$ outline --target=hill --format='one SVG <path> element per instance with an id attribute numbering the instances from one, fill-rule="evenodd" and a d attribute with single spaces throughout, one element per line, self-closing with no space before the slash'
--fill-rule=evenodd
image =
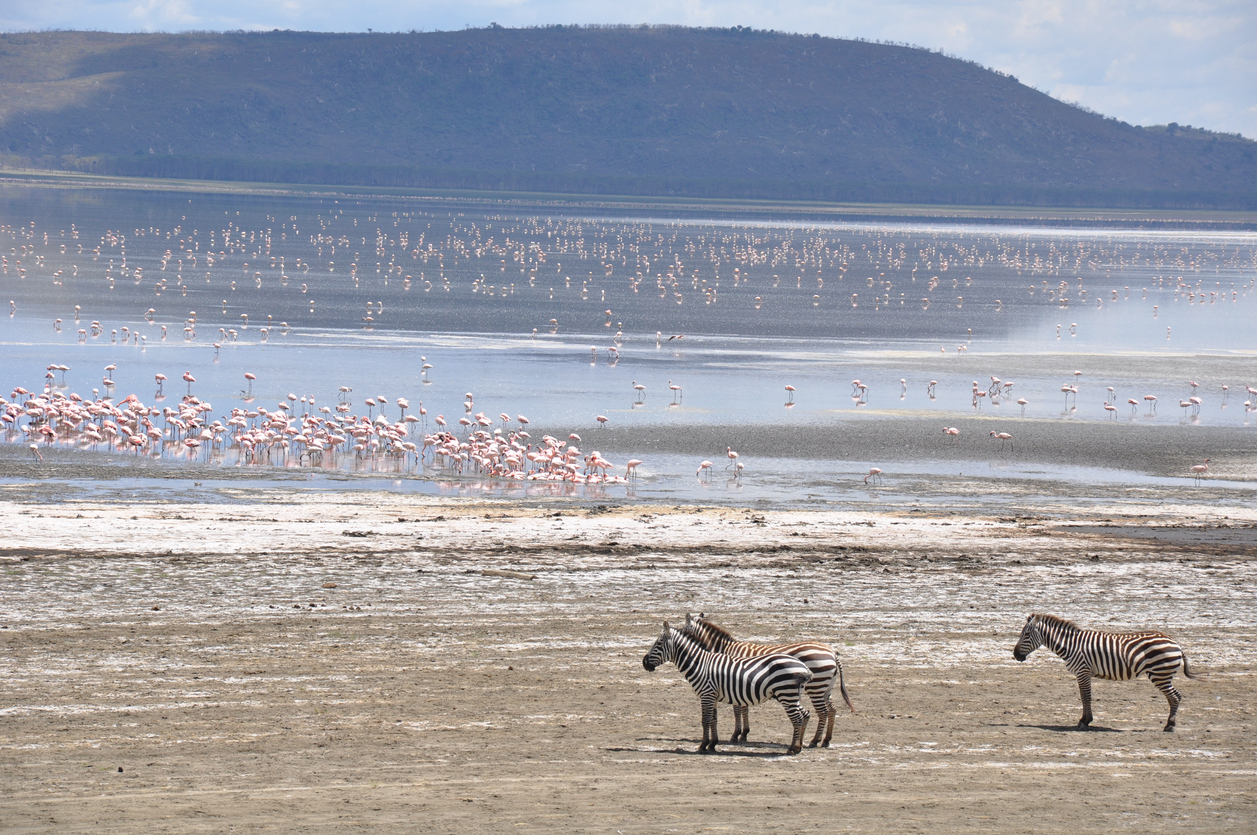
<path id="1" fill-rule="evenodd" d="M 924 49 L 772 32 L 661 27 L 548 27 L 403 34 L 234 33 L 126 34 L 59 32 L 0 35 L 0 153 L 6 163 L 122 174 L 241 180 L 751 198 L 1018 204 L 1257 208 L 1257 143 L 1239 137 L 1169 126 L 1142 129 L 1063 103 L 1002 74 Z"/>

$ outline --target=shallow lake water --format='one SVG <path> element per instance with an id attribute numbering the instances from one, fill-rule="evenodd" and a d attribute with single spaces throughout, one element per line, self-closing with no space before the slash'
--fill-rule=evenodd
<path id="1" fill-rule="evenodd" d="M 629 216 L 569 210 L 487 209 L 450 200 L 288 197 L 0 186 L 0 283 L 8 309 L 0 315 L 0 387 L 120 399 L 134 393 L 146 406 L 172 406 L 190 391 L 213 406 L 213 416 L 287 402 L 295 414 L 349 403 L 353 414 L 367 414 L 366 398 L 385 398 L 384 414 L 398 421 L 397 397 L 428 413 L 418 431 L 441 415 L 455 426 L 471 391 L 475 409 L 510 431 L 524 414 L 534 427 L 576 429 L 589 449 L 602 432 L 620 427 L 824 425 L 841 421 L 984 415 L 1065 421 L 1227 427 L 1242 431 L 1257 418 L 1247 386 L 1257 385 L 1257 343 L 1254 333 L 1257 232 L 908 222 L 872 223 Z M 666 498 L 699 498 L 714 489 L 694 480 L 698 459 L 724 453 L 716 443 L 699 457 L 657 456 L 643 464 L 644 490 Z M 776 497 L 793 489 L 791 459 L 760 458 L 731 489 Z M 333 466 L 366 471 L 441 474 L 423 463 L 367 462 L 348 456 Z M 1100 482 L 1110 477 L 1078 461 L 1068 477 Z M 825 462 L 837 474 L 879 462 Z M 174 444 L 144 448 L 143 455 L 180 455 Z M 240 462 L 229 446 L 213 455 L 227 466 Z M 28 443 L 18 419 L 4 439 Z M 908 475 L 929 476 L 934 463 L 920 462 Z"/>

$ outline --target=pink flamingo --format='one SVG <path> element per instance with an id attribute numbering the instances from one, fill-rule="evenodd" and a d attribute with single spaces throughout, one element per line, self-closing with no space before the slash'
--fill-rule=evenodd
<path id="1" fill-rule="evenodd" d="M 957 440 L 960 433 L 960 431 L 957 427 L 945 427 L 943 431 L 944 435 L 953 440 Z"/>
<path id="2" fill-rule="evenodd" d="M 696 472 L 696 476 L 702 478 L 705 470 L 707 479 L 710 480 L 711 471 L 713 466 L 712 462 L 708 460 L 704 460 L 700 464 Z"/>
<path id="3" fill-rule="evenodd" d="M 640 459 L 630 459 L 626 464 L 626 476 L 635 481 L 637 478 L 637 467 L 643 463 Z"/>
<path id="4" fill-rule="evenodd" d="M 683 401 L 683 394 L 682 387 L 674 384 L 670 379 L 667 384 L 674 395 L 674 403 L 676 403 L 679 396 Z"/>
<path id="5" fill-rule="evenodd" d="M 185 371 L 181 378 L 188 383 L 188 393 L 190 396 L 191 390 L 191 383 L 197 382 L 190 371 Z"/>
<path id="6" fill-rule="evenodd" d="M 789 404 L 794 402 L 794 394 L 796 390 L 794 386 L 790 385 L 786 385 L 785 389 L 788 393 L 789 401 L 788 399 Z"/>
<path id="7" fill-rule="evenodd" d="M 1199 484 L 1201 478 L 1203 478 L 1207 473 L 1209 468 L 1208 466 L 1210 459 L 1206 458 L 1203 464 L 1194 465 L 1190 469 L 1196 484 Z"/>
<path id="8" fill-rule="evenodd" d="M 736 462 L 738 457 L 738 453 L 730 448 L 732 447 L 727 447 L 726 455 L 729 460 L 729 464 L 725 467 L 727 469 Z"/>
<path id="9" fill-rule="evenodd" d="M 997 432 L 993 430 L 990 432 L 990 436 L 1000 440 L 1001 442 L 1001 449 L 1004 449 L 1005 444 L 1007 444 L 1011 447 L 1012 438 L 1011 434 L 1004 432 Z"/>
<path id="10" fill-rule="evenodd" d="M 603 415 L 597 415 L 595 419 L 600 426 L 605 426 L 609 419 L 609 418 Z"/>
<path id="11" fill-rule="evenodd" d="M 246 393 L 246 397 L 252 396 L 252 392 L 253 382 L 257 379 L 255 373 L 247 372 L 243 375 L 248 382 L 248 389 Z"/>
<path id="12" fill-rule="evenodd" d="M 164 383 L 168 378 L 164 374 L 158 373 L 155 376 L 155 380 L 157 384 L 158 390 L 159 395 L 162 391 Z"/>
<path id="13" fill-rule="evenodd" d="M 880 483 L 882 470 L 876 467 L 871 467 L 864 479 L 864 483 L 868 485 L 870 477 L 876 481 Z"/>

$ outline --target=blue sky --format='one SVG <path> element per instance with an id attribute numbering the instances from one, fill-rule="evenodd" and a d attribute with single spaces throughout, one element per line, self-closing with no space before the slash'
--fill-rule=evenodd
<path id="1" fill-rule="evenodd" d="M 453 30 L 496 22 L 506 27 L 556 23 L 664 23 L 701 26 L 745 25 L 757 28 L 904 42 L 945 51 L 1012 74 L 1045 92 L 1135 124 L 1162 124 L 1173 121 L 1257 138 L 1257 3 L 1252 0 L 954 0 L 854 0 L 845 3 L 816 0 L 646 0 L 637 3 L 561 0 L 251 0 L 0 0 L 0 30 L 13 31 L 48 29 L 93 29 L 109 31 L 162 31 L 284 28 L 317 31 L 366 31 Z"/>

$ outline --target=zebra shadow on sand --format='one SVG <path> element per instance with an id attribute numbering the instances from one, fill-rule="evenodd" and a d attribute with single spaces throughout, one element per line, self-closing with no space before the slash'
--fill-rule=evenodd
<path id="1" fill-rule="evenodd" d="M 1091 732 L 1108 733 L 1131 733 L 1137 731 L 1124 731 L 1120 729 L 1093 725 L 1086 727 L 1080 727 L 1076 725 L 1021 724 L 1013 726 L 1022 729 L 1038 729 L 1055 733 L 1087 733 Z"/>
<path id="2" fill-rule="evenodd" d="M 698 739 L 667 738 L 637 738 L 637 742 L 642 743 L 642 747 L 607 747 L 602 750 L 615 753 L 658 754 L 674 754 L 690 756 L 729 756 L 764 759 L 790 756 L 788 743 L 750 741 L 737 743 L 722 744 L 716 751 L 706 752 L 697 749 Z M 676 747 L 662 747 L 670 744 Z"/>

